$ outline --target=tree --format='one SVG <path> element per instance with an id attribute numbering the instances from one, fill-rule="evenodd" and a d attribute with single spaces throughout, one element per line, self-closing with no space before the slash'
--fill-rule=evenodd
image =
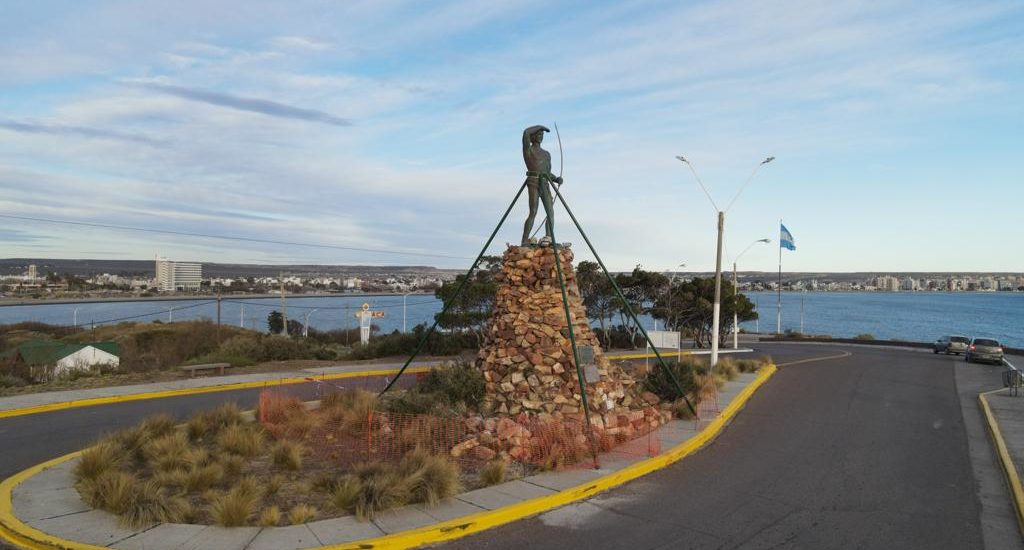
<path id="1" fill-rule="evenodd" d="M 602 333 L 605 337 L 605 347 L 611 347 L 610 337 L 607 332 L 606 320 L 610 323 L 619 309 L 621 304 L 611 282 L 597 263 L 584 260 L 579 263 L 576 268 L 577 282 L 583 304 L 590 319 L 598 320 Z"/>
<path id="2" fill-rule="evenodd" d="M 289 319 L 287 323 L 288 329 L 288 334 L 291 336 L 301 336 L 304 331 L 304 327 L 303 323 L 293 319 Z"/>
<path id="3" fill-rule="evenodd" d="M 284 318 L 282 313 L 275 310 L 269 314 L 267 319 L 268 325 L 268 329 L 271 334 L 279 334 L 283 333 L 284 327 Z"/>
<path id="4" fill-rule="evenodd" d="M 456 296 L 456 290 L 466 279 L 466 275 L 460 275 L 453 281 L 446 282 L 435 291 L 435 296 L 443 302 L 448 311 L 436 314 L 435 318 L 441 328 L 459 332 L 469 330 L 475 334 L 479 343 L 483 342 L 485 324 L 490 317 L 496 299 L 497 287 L 494 276 L 500 270 L 501 258 L 493 256 L 484 256 L 481 261 L 479 269 L 474 272 L 471 279 L 467 281 L 460 294 Z"/>
<path id="5" fill-rule="evenodd" d="M 618 312 L 623 326 L 629 334 L 632 345 L 636 345 L 636 340 L 639 327 L 628 312 L 627 305 L 635 315 L 646 314 L 654 314 L 659 296 L 666 293 L 669 280 L 666 276 L 660 273 L 643 270 L 638 264 L 630 274 L 618 274 L 615 278 L 626 299 L 626 304 L 618 303 Z"/>
<path id="6" fill-rule="evenodd" d="M 688 333 L 693 336 L 696 347 L 704 347 L 712 342 L 713 312 L 715 286 L 713 277 L 682 281 L 672 286 L 672 293 L 664 292 L 649 311 L 654 318 L 664 320 L 669 329 Z M 731 281 L 723 280 L 722 285 L 720 320 L 720 340 L 731 331 L 734 310 L 740 322 L 757 319 L 758 315 L 754 309 L 754 305 L 744 294 L 737 294 Z"/>

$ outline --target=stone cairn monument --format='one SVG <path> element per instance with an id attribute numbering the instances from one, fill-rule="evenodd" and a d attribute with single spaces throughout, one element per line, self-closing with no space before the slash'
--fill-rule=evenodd
<path id="1" fill-rule="evenodd" d="M 503 255 L 501 271 L 496 276 L 498 287 L 495 306 L 476 365 L 485 374 L 486 390 L 482 411 L 488 419 L 479 426 L 480 434 L 452 451 L 457 456 L 471 450 L 478 459 L 505 452 L 514 459 L 524 459 L 530 451 L 531 432 L 548 425 L 577 426 L 578 445 L 586 448 L 587 442 L 583 401 L 554 260 L 554 249 L 549 246 L 510 246 Z M 671 413 L 659 404 L 658 396 L 642 390 L 636 380 L 605 356 L 591 327 L 578 290 L 571 249 L 562 244 L 558 249 L 578 349 L 585 350 L 580 361 L 590 361 L 585 387 L 593 436 L 605 446 L 646 433 L 671 419 Z"/>
<path id="2" fill-rule="evenodd" d="M 671 403 L 660 403 L 656 395 L 642 391 L 635 379 L 605 357 L 583 306 L 572 262 L 573 255 L 568 244 L 559 244 L 555 238 L 553 190 L 568 212 L 569 208 L 558 190 L 564 179 L 551 173 L 551 155 L 541 147 L 547 128 L 539 124 L 525 129 L 521 141 L 527 177 L 467 274 L 468 280 L 520 196 L 527 192 L 529 213 L 524 225 L 521 246 L 509 245 L 503 257 L 494 309 L 476 363 L 485 378 L 486 390 L 480 413 L 465 420 L 469 436 L 451 449 L 451 455 L 489 461 L 496 457 L 529 461 L 561 452 L 578 457 L 580 450 L 589 448 L 596 460 L 598 447 L 607 448 L 656 428 L 671 418 Z M 437 327 L 437 319 L 395 377 L 381 393 L 389 391 Z M 546 215 L 541 224 L 546 233 L 539 241 L 530 234 L 541 204 Z M 604 270 L 604 266 L 574 216 L 573 221 Z"/>

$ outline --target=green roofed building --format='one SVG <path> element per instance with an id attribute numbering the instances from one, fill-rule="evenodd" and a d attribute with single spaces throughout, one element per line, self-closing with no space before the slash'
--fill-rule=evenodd
<path id="1" fill-rule="evenodd" d="M 36 340 L 22 344 L 0 356 L 0 357 L 18 366 L 28 367 L 33 378 L 42 379 L 60 376 L 76 370 L 87 370 L 94 367 L 117 367 L 119 363 L 120 348 L 116 342 L 72 343 L 44 340 Z"/>

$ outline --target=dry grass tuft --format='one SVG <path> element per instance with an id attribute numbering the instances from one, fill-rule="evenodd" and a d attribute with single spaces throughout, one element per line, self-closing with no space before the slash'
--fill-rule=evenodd
<path id="1" fill-rule="evenodd" d="M 216 436 L 221 430 L 227 427 L 244 423 L 242 412 L 236 404 L 230 402 L 222 405 L 216 409 L 195 414 L 187 421 L 187 430 L 189 438 L 194 441 L 203 440 L 208 437 Z"/>
<path id="2" fill-rule="evenodd" d="M 249 487 L 237 486 L 226 493 L 213 496 L 210 500 L 209 512 L 216 524 L 226 527 L 244 526 L 257 507 L 260 495 Z"/>
<path id="3" fill-rule="evenodd" d="M 95 508 L 99 508 L 120 515 L 126 513 L 133 503 L 134 496 L 138 489 L 139 481 L 137 477 L 125 472 L 111 470 L 102 473 L 91 480 L 80 481 L 77 486 L 79 492 L 85 502 Z"/>
<path id="4" fill-rule="evenodd" d="M 228 454 L 220 458 L 217 463 L 221 465 L 223 469 L 225 477 L 232 478 L 239 476 L 242 472 L 245 465 L 245 461 L 242 457 L 235 455 Z"/>
<path id="5" fill-rule="evenodd" d="M 713 369 L 716 374 L 722 377 L 727 381 L 732 381 L 739 375 L 740 369 L 735 360 L 730 357 L 722 357 Z"/>
<path id="6" fill-rule="evenodd" d="M 273 527 L 279 525 L 282 516 L 280 510 L 277 506 L 271 506 L 262 511 L 257 521 L 257 525 L 264 527 Z"/>
<path id="7" fill-rule="evenodd" d="M 122 522 L 132 527 L 138 527 L 157 522 L 170 523 L 180 523 L 195 514 L 189 501 L 177 495 L 168 495 L 165 490 L 154 481 L 148 481 L 137 485 L 134 489 L 134 501 L 127 511 L 121 514 Z"/>
<path id="8" fill-rule="evenodd" d="M 432 455 L 421 449 L 417 449 L 406 454 L 399 463 L 398 474 L 402 477 L 410 492 L 411 502 L 421 502 L 434 507 L 442 500 L 458 493 L 461 488 L 459 480 L 460 469 L 457 464 L 442 456 Z"/>
<path id="9" fill-rule="evenodd" d="M 185 468 L 188 464 L 186 457 L 190 450 L 189 442 L 185 434 L 177 431 L 174 431 L 149 440 L 142 445 L 141 451 L 150 466 L 157 471 L 169 471 Z"/>
<path id="10" fill-rule="evenodd" d="M 265 481 L 264 490 L 265 496 L 270 497 L 277 494 L 285 483 L 287 481 L 285 477 L 279 474 L 275 474 Z"/>
<path id="11" fill-rule="evenodd" d="M 288 512 L 288 518 L 291 525 L 298 525 L 310 522 L 317 516 L 317 509 L 314 507 L 307 504 L 297 504 Z"/>
<path id="12" fill-rule="evenodd" d="M 261 451 L 264 441 L 262 429 L 257 426 L 247 425 L 231 425 L 223 429 L 218 436 L 217 440 L 220 448 L 224 451 L 244 457 L 250 457 L 256 455 Z"/>
<path id="13" fill-rule="evenodd" d="M 408 503 L 411 498 L 409 484 L 391 465 L 375 463 L 377 464 L 365 464 L 356 468 L 356 475 L 360 481 L 360 490 L 352 509 L 358 519 L 363 521 L 371 519 L 379 512 Z"/>
<path id="14" fill-rule="evenodd" d="M 125 458 L 125 451 L 117 442 L 110 440 L 104 440 L 83 452 L 74 470 L 75 481 L 93 480 L 105 472 L 118 467 Z"/>
<path id="15" fill-rule="evenodd" d="M 147 434 L 149 439 L 155 439 L 167 435 L 176 431 L 176 427 L 178 423 L 175 418 L 168 414 L 158 414 L 145 418 L 138 426 Z"/>
<path id="16" fill-rule="evenodd" d="M 271 449 L 271 456 L 274 464 L 279 467 L 289 470 L 296 471 L 301 469 L 302 463 L 302 459 L 305 449 L 301 444 L 288 440 L 281 440 L 274 444 Z"/>
<path id="17" fill-rule="evenodd" d="M 480 482 L 485 486 L 491 486 L 505 482 L 507 471 L 507 464 L 502 460 L 495 460 L 490 462 L 480 470 L 479 475 Z"/>
<path id="18" fill-rule="evenodd" d="M 190 492 L 199 492 L 204 491 L 220 483 L 224 479 L 225 475 L 224 469 L 222 465 L 216 463 L 213 463 L 201 466 L 193 466 L 187 471 L 185 481 L 184 488 Z"/>
<path id="19" fill-rule="evenodd" d="M 361 485 L 361 481 L 356 476 L 350 475 L 345 475 L 338 479 L 334 484 L 331 499 L 332 503 L 337 509 L 342 510 L 349 511 L 353 510 L 362 490 Z"/>

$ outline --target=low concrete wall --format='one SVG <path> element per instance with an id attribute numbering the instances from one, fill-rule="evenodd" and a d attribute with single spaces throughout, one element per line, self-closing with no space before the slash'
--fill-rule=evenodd
<path id="1" fill-rule="evenodd" d="M 758 341 L 765 342 L 790 342 L 795 343 L 806 342 L 829 343 L 870 345 L 879 346 L 892 346 L 930 349 L 932 346 L 932 342 L 922 342 L 895 340 L 869 340 L 850 338 L 835 338 L 815 336 L 816 337 L 791 337 L 785 336 L 781 337 L 771 336 L 769 337 L 761 336 Z M 1004 346 L 1004 353 L 1014 355 L 1024 355 L 1024 349 L 1007 347 Z"/>

